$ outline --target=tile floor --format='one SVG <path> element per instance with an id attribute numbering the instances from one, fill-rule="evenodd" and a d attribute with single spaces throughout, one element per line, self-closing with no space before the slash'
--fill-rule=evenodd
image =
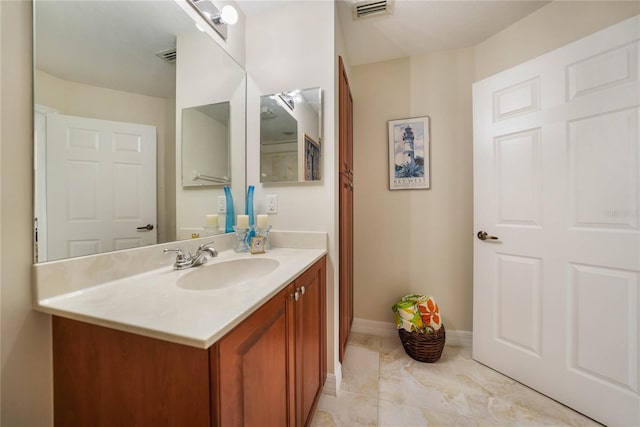
<path id="1" fill-rule="evenodd" d="M 348 344 L 343 367 L 342 387 L 337 396 L 322 394 L 311 427 L 342 426 L 356 427 L 365 426 L 414 427 L 420 426 L 601 426 L 588 418 L 472 360 L 470 348 L 445 346 L 441 359 L 435 363 L 419 363 L 406 355 L 398 337 L 381 337 L 352 333 Z"/>

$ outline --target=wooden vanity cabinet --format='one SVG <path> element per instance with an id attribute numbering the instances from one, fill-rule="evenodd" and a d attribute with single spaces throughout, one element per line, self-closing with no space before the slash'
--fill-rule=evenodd
<path id="1" fill-rule="evenodd" d="M 298 301 L 294 296 L 295 348 L 295 359 L 296 383 L 295 387 L 296 403 L 296 426 L 304 426 L 310 424 L 311 418 L 325 382 L 327 374 L 326 365 L 326 277 L 325 258 L 318 262 L 295 281 L 293 291 L 299 293 Z"/>
<path id="2" fill-rule="evenodd" d="M 289 392 L 290 376 L 295 370 L 290 353 L 289 328 L 291 305 L 287 295 L 288 288 L 272 298 L 250 317 L 235 328 L 210 349 L 211 354 L 212 390 L 219 391 L 212 396 L 213 415 L 217 417 L 213 425 L 226 426 L 294 426 L 291 420 L 293 415 Z"/>
<path id="3" fill-rule="evenodd" d="M 217 424 L 223 426 L 304 426 L 309 424 L 326 378 L 326 278 L 325 257 L 304 273 L 299 278 L 264 305 L 249 318 L 235 328 L 217 343 L 216 354 L 211 358 L 214 383 L 212 389 L 221 391 L 213 400 L 212 404 L 218 417 Z"/>
<path id="4" fill-rule="evenodd" d="M 55 316 L 53 320 L 54 420 L 56 426 L 103 426 L 126 425 L 149 426 L 304 426 L 309 424 L 326 378 L 326 261 L 324 257 L 207 350 L 177 344 Z"/>
<path id="5" fill-rule="evenodd" d="M 209 360 L 208 351 L 115 330 L 82 322 L 54 316 L 52 320 L 54 397 L 54 426 L 92 426 L 97 427 L 134 426 L 210 426 L 209 393 Z"/>

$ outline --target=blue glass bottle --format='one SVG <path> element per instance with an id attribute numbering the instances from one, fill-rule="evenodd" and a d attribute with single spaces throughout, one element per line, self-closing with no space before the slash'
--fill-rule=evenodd
<path id="1" fill-rule="evenodd" d="M 235 217 L 233 199 L 229 186 L 225 186 L 224 189 L 226 201 L 226 213 L 225 228 L 225 232 L 234 232 L 233 226 L 235 225 Z"/>
<path id="2" fill-rule="evenodd" d="M 253 230 L 254 222 L 254 206 L 253 202 L 254 196 L 254 186 L 249 184 L 248 189 L 245 210 L 245 214 L 248 215 L 249 226 L 251 229 L 249 238 L 255 236 L 255 231 Z"/>

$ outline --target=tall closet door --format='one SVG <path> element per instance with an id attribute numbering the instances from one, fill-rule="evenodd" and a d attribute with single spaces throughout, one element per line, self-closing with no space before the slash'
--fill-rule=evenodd
<path id="1" fill-rule="evenodd" d="M 344 65 L 341 58 L 339 58 L 339 162 L 340 166 L 339 177 L 339 261 L 339 360 L 342 362 L 353 319 L 353 101 Z"/>

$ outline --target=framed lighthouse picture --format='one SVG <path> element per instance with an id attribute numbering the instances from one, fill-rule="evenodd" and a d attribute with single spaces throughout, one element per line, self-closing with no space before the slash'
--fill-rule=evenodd
<path id="1" fill-rule="evenodd" d="M 429 156 L 430 148 L 429 116 L 413 118 L 393 120 L 388 121 L 389 143 L 389 190 L 410 189 L 430 189 L 429 168 L 430 163 Z"/>

